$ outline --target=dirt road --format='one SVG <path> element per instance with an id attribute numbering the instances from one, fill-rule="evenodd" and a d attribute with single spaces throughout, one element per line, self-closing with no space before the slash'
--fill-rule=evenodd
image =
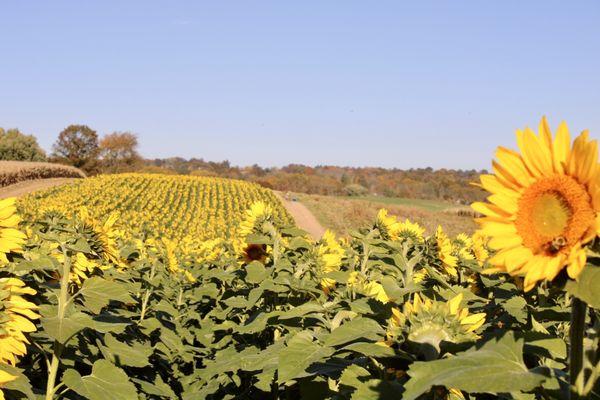
<path id="1" fill-rule="evenodd" d="M 67 183 L 72 181 L 76 178 L 50 178 L 48 179 L 43 179 L 20 182 L 19 183 L 0 188 L 0 199 L 11 197 L 19 197 L 32 192 L 49 188 Z"/>
<path id="2" fill-rule="evenodd" d="M 287 210 L 293 217 L 298 227 L 308 232 L 313 238 L 317 240 L 321 238 L 325 230 L 308 208 L 298 201 L 294 201 L 286 200 L 280 193 L 276 193 Z"/>

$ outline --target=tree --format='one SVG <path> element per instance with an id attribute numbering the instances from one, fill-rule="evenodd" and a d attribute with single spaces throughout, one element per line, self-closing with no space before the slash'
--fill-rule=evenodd
<path id="1" fill-rule="evenodd" d="M 10 129 L 5 131 L 3 128 L 0 128 L 0 160 L 33 161 L 46 161 L 46 155 L 39 145 L 36 138 L 32 135 L 27 135 L 22 133 L 17 129 Z"/>
<path id="2" fill-rule="evenodd" d="M 128 170 L 132 170 L 135 166 L 141 162 L 141 158 L 137 151 L 138 143 L 137 136 L 129 132 L 114 132 L 103 137 L 99 144 L 103 170 L 110 172 L 120 172 Z"/>
<path id="3" fill-rule="evenodd" d="M 62 131 L 53 147 L 53 157 L 58 161 L 69 164 L 84 170 L 89 173 L 97 172 L 98 157 L 99 153 L 98 137 L 97 132 L 85 125 L 70 125 Z"/>

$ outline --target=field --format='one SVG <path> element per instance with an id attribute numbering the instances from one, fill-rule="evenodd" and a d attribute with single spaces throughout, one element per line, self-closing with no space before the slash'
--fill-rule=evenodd
<path id="1" fill-rule="evenodd" d="M 483 175 L 481 185 L 492 193 L 488 202 L 475 203 L 472 208 L 483 217 L 478 231 L 471 218 L 438 203 L 385 199 L 381 201 L 304 195 L 298 197 L 330 229 L 316 239 L 297 228 L 275 192 L 255 184 L 218 178 L 140 174 L 100 175 L 15 199 L 0 200 L 0 399 L 56 399 L 125 400 L 154 399 L 481 400 L 593 399 L 600 373 L 599 324 L 600 259 L 598 249 L 600 197 L 597 145 L 582 134 L 571 154 L 563 148 L 565 136 L 552 145 L 542 120 L 540 137 L 526 137 L 536 145 L 523 157 L 506 152 L 506 166 L 497 168 L 503 176 Z M 538 153 L 541 139 L 548 148 Z"/>
<path id="2" fill-rule="evenodd" d="M 390 205 L 397 205 L 404 206 L 409 208 L 435 212 L 437 211 L 441 211 L 456 207 L 453 203 L 435 200 L 417 199 L 395 197 L 373 196 L 359 196 L 355 197 L 342 197 L 342 199 L 365 201 L 389 206 Z"/>
<path id="3" fill-rule="evenodd" d="M 130 232 L 146 231 L 158 236 L 177 241 L 184 239 L 198 241 L 219 238 L 231 238 L 244 213 L 254 202 L 262 201 L 271 206 L 275 218 L 279 224 L 290 224 L 292 220 L 272 191 L 251 183 L 226 179 L 184 176 L 171 176 L 151 174 L 123 174 L 121 175 L 105 175 L 74 182 L 70 184 L 35 193 L 22 199 L 19 204 L 22 212 L 29 219 L 39 219 L 46 213 L 56 211 L 71 217 L 83 207 L 87 208 L 92 218 L 98 218 L 115 213 L 120 224 Z"/>
<path id="4" fill-rule="evenodd" d="M 341 197 L 297 194 L 298 198 L 316 217 L 323 226 L 334 231 L 339 235 L 346 236 L 352 231 L 364 226 L 374 220 L 380 208 L 385 208 L 393 215 L 397 216 L 401 220 L 408 219 L 423 226 L 429 234 L 433 234 L 439 225 L 443 226 L 446 231 L 453 236 L 462 233 L 472 234 L 477 229 L 472 217 L 458 215 L 452 212 L 448 204 L 424 200 L 418 201 L 411 199 L 404 199 L 372 197 L 366 199 L 358 198 Z"/>
<path id="5" fill-rule="evenodd" d="M 41 162 L 4 161 L 0 161 L 0 188 L 21 182 L 31 180 L 50 178 L 81 178 L 86 176 L 81 170 L 70 166 Z"/>

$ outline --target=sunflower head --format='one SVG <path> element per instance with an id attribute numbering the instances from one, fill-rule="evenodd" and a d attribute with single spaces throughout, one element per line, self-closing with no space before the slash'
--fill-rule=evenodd
<path id="1" fill-rule="evenodd" d="M 487 245 L 489 239 L 485 235 L 480 232 L 482 231 L 476 231 L 472 236 L 472 248 L 473 254 L 479 265 L 482 266 L 486 262 L 489 257 L 489 253 Z"/>
<path id="2" fill-rule="evenodd" d="M 485 314 L 481 313 L 475 314 L 470 314 L 468 308 L 460 308 L 463 297 L 462 292 L 446 302 L 431 300 L 417 293 L 412 302 L 405 303 L 402 312 L 394 308 L 388 324 L 388 336 L 397 336 L 401 332 L 410 342 L 429 345 L 439 353 L 441 341 L 460 343 L 477 340 L 479 336 L 474 332 L 485 323 Z"/>
<path id="3" fill-rule="evenodd" d="M 507 272 L 512 275 L 524 276 L 524 290 L 531 290 L 538 281 L 554 279 L 565 267 L 570 278 L 577 278 L 586 262 L 585 245 L 600 233 L 600 197 L 598 155 L 598 146 L 596 140 L 589 140 L 586 130 L 571 143 L 566 123 L 561 123 L 554 138 L 544 117 L 537 135 L 529 128 L 517 131 L 517 141 L 520 152 L 499 147 L 496 154 L 497 160 L 493 161 L 493 174 L 481 176 L 481 186 L 490 193 L 487 202 L 474 203 L 472 207 L 484 216 L 479 221 L 483 233 L 490 238 L 489 247 L 497 252 L 489 261 L 493 268 L 490 272 Z"/>
<path id="4" fill-rule="evenodd" d="M 316 263 L 319 275 L 324 275 L 330 272 L 337 271 L 340 269 L 345 252 L 341 244 L 337 241 L 334 233 L 328 230 L 327 230 L 318 244 L 315 249 L 316 257 Z M 321 281 L 321 286 L 325 292 L 329 292 L 335 285 L 336 281 L 330 278 L 323 277 Z"/>
<path id="5" fill-rule="evenodd" d="M 382 239 L 387 240 L 398 240 L 399 236 L 398 236 L 400 225 L 395 216 L 388 215 L 388 211 L 385 209 L 380 209 L 377 215 L 375 226 L 378 230 Z"/>
<path id="6" fill-rule="evenodd" d="M 15 365 L 19 357 L 25 355 L 27 351 L 26 345 L 29 343 L 25 335 L 27 333 L 33 332 L 37 329 L 31 320 L 40 318 L 36 312 L 37 306 L 24 298 L 23 295 L 34 295 L 36 291 L 25 286 L 24 282 L 16 278 L 0 278 L 0 363 Z"/>
<path id="7" fill-rule="evenodd" d="M 414 223 L 406 219 L 405 221 L 399 224 L 397 231 L 398 237 L 405 239 L 409 239 L 416 243 L 423 243 L 424 239 L 425 228 L 421 227 L 418 223 Z"/>
<path id="8" fill-rule="evenodd" d="M 458 259 L 454 252 L 455 249 L 451 241 L 440 226 L 438 226 L 435 237 L 435 241 L 437 248 L 437 255 L 442 264 L 443 273 L 444 272 L 452 277 L 457 277 L 457 265 Z"/>
<path id="9" fill-rule="evenodd" d="M 16 212 L 15 198 L 7 198 L 9 199 L 0 200 L 0 266 L 8 262 L 7 255 L 12 252 L 20 252 L 25 242 L 26 237 L 24 233 L 17 229 L 20 219 Z"/>
<path id="10" fill-rule="evenodd" d="M 92 249 L 96 255 L 106 261 L 111 262 L 119 266 L 123 266 L 124 264 L 120 256 L 119 250 L 117 246 L 117 238 L 122 234 L 114 226 L 118 219 L 118 214 L 113 212 L 107 218 L 104 222 L 100 222 L 92 218 L 87 208 L 83 207 L 79 211 L 79 218 L 81 221 L 81 229 Z"/>
<path id="11" fill-rule="evenodd" d="M 268 221 L 272 221 L 273 217 L 273 212 L 270 206 L 262 201 L 259 201 L 252 204 L 245 214 L 244 218 L 240 224 L 238 231 L 238 235 L 244 238 L 258 230 L 260 230 L 263 224 Z"/>

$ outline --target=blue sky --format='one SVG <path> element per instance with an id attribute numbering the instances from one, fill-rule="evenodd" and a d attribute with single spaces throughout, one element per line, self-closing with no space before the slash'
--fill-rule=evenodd
<path id="1" fill-rule="evenodd" d="M 44 148 L 49 149 L 62 128 L 71 123 L 88 124 L 102 135 L 114 131 L 132 131 L 139 135 L 141 151 L 145 157 L 194 156 L 212 160 L 228 159 L 234 164 L 282 165 L 290 163 L 351 165 L 355 166 L 481 168 L 488 167 L 496 145 L 514 146 L 514 129 L 528 125 L 534 127 L 545 113 L 553 127 L 565 119 L 574 133 L 589 127 L 593 136 L 600 137 L 600 2 L 516 1 L 487 2 L 477 1 L 238 1 L 9 1 L 0 2 L 3 33 L 0 37 L 0 127 L 15 127 L 36 135 Z"/>

